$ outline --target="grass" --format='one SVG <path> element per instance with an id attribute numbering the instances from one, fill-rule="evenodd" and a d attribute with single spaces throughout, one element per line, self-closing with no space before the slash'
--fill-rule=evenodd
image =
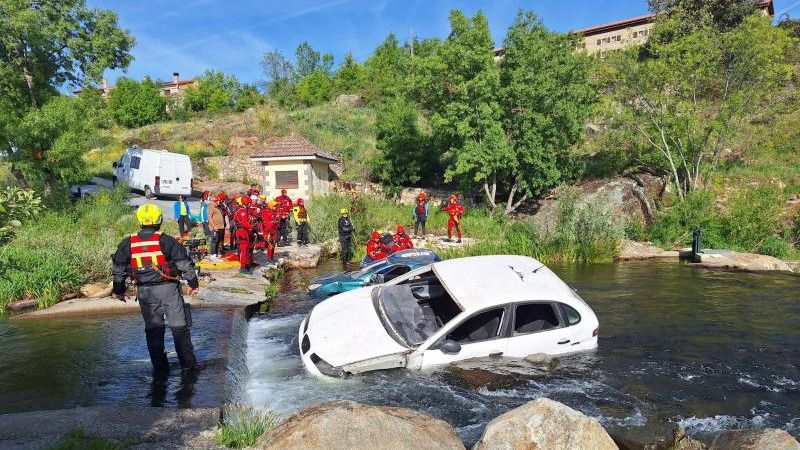
<path id="1" fill-rule="evenodd" d="M 120 189 L 80 201 L 75 204 L 50 209 L 33 222 L 19 228 L 14 239 L 0 249 L 0 313 L 9 302 L 24 299 L 37 299 L 39 307 L 46 307 L 58 302 L 64 294 L 75 292 L 85 283 L 110 280 L 110 256 L 123 236 L 136 230 L 138 226 L 128 205 L 126 192 Z"/>
<path id="2" fill-rule="evenodd" d="M 124 450 L 131 447 L 137 443 L 131 441 L 119 442 L 115 440 L 105 438 L 89 436 L 81 429 L 76 429 L 71 432 L 56 444 L 48 448 L 48 450 Z"/>
<path id="3" fill-rule="evenodd" d="M 468 208 L 462 219 L 464 235 L 480 241 L 475 245 L 446 250 L 439 255 L 445 258 L 498 254 L 516 254 L 534 257 L 545 262 L 593 262 L 610 261 L 619 253 L 624 235 L 623 227 L 607 212 L 597 205 L 579 206 L 576 201 L 577 193 L 562 196 L 562 209 L 559 213 L 554 231 L 547 232 L 539 229 L 529 221 L 490 216 L 486 210 L 479 208 Z M 354 239 L 356 261 L 364 256 L 364 245 L 373 229 L 393 231 L 396 224 L 403 224 L 409 230 L 413 229 L 411 205 L 398 205 L 390 201 L 368 197 L 330 196 L 313 199 L 310 209 L 312 236 L 315 241 L 325 241 L 336 237 L 336 223 L 341 208 L 349 208 L 356 231 Z M 447 215 L 432 206 L 426 231 L 439 235 L 446 234 Z"/>
<path id="4" fill-rule="evenodd" d="M 216 439 L 216 443 L 231 448 L 243 448 L 253 446 L 259 437 L 273 428 L 281 421 L 281 417 L 272 412 L 260 410 L 249 406 L 241 405 L 226 405 L 223 409 L 223 421 Z"/>

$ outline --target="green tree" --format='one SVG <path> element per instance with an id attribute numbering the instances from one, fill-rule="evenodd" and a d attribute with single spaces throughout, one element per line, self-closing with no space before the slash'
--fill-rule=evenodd
<path id="1" fill-rule="evenodd" d="M 687 23 L 691 23 L 698 19 L 702 24 L 702 17 L 708 15 L 712 18 L 713 24 L 722 31 L 727 31 L 739 25 L 745 18 L 757 11 L 761 0 L 648 0 L 649 10 L 655 13 L 678 14 Z"/>
<path id="2" fill-rule="evenodd" d="M 499 91 L 504 118 L 504 127 L 511 147 L 512 169 L 506 181 L 508 197 L 506 204 L 506 214 L 510 214 L 528 197 L 541 194 L 561 182 L 568 166 L 568 150 L 582 138 L 584 125 L 598 96 L 588 79 L 592 60 L 584 54 L 574 52 L 576 42 L 573 37 L 548 31 L 533 13 L 520 12 L 507 33 L 504 45 L 505 55 L 500 66 L 501 87 Z M 515 194 L 523 195 L 515 203 Z M 493 207 L 495 202 L 490 198 Z"/>
<path id="3" fill-rule="evenodd" d="M 418 124 L 419 114 L 414 104 L 399 98 L 389 101 L 378 109 L 376 115 L 377 154 L 370 160 L 373 179 L 392 190 L 398 190 L 404 186 L 414 185 L 420 182 L 426 174 L 429 174 L 434 165 L 428 137 L 423 135 Z"/>
<path id="4" fill-rule="evenodd" d="M 295 91 L 297 99 L 304 104 L 308 106 L 318 105 L 331 99 L 333 87 L 333 83 L 328 73 L 321 69 L 318 69 L 313 72 L 299 81 L 296 86 Z"/>
<path id="5" fill-rule="evenodd" d="M 201 76 L 197 77 L 198 86 L 187 89 L 184 98 L 185 106 L 192 111 L 202 111 L 219 112 L 234 107 L 236 95 L 240 87 L 239 83 L 235 77 L 231 75 L 226 75 L 221 71 L 207 69 Z"/>
<path id="6" fill-rule="evenodd" d="M 93 125 L 89 119 L 92 113 L 89 105 L 80 98 L 72 98 L 64 96 L 58 96 L 52 98 L 39 109 L 32 108 L 19 122 L 12 133 L 12 140 L 17 147 L 13 156 L 18 168 L 25 174 L 28 181 L 45 187 L 45 193 L 49 195 L 56 185 L 64 186 L 70 183 L 82 180 L 86 174 L 82 155 L 91 148 L 95 134 Z"/>
<path id="7" fill-rule="evenodd" d="M 87 8 L 84 0 L 40 1 L 16 0 L 0 0 L 0 138 L 0 151 L 11 163 L 12 172 L 22 187 L 28 184 L 27 175 L 21 168 L 36 168 L 32 175 L 59 171 L 57 167 L 40 167 L 51 160 L 46 157 L 33 161 L 20 161 L 21 156 L 33 154 L 25 149 L 18 151 L 19 143 L 8 139 L 11 132 L 31 108 L 38 108 L 57 93 L 57 88 L 65 84 L 80 86 L 99 82 L 105 69 L 126 68 L 131 61 L 130 50 L 134 44 L 133 36 L 118 26 L 116 13 L 98 8 Z M 49 187 L 55 180 L 49 179 L 44 182 Z"/>
<path id="8" fill-rule="evenodd" d="M 166 99 L 160 95 L 159 87 L 147 76 L 141 83 L 128 78 L 121 77 L 117 81 L 109 96 L 109 108 L 111 115 L 118 124 L 130 128 L 137 127 L 157 122 L 164 119 L 166 115 Z"/>
<path id="9" fill-rule="evenodd" d="M 365 87 L 367 79 L 367 75 L 366 70 L 363 65 L 354 60 L 351 53 L 347 52 L 344 58 L 344 61 L 337 71 L 333 79 L 333 89 L 336 94 L 343 93 L 360 93 Z"/>
<path id="10" fill-rule="evenodd" d="M 406 82 L 405 78 L 408 73 L 410 61 L 410 53 L 400 45 L 394 34 L 389 34 L 386 39 L 382 42 L 365 62 L 368 83 L 364 91 L 364 95 L 368 102 L 375 105 L 402 94 Z"/>
<path id="11" fill-rule="evenodd" d="M 322 54 L 316 50 L 306 41 L 298 45 L 295 53 L 296 57 L 295 70 L 295 79 L 299 80 L 313 74 L 315 71 L 320 70 L 331 76 L 334 60 L 334 56 L 328 53 Z"/>
<path id="12" fill-rule="evenodd" d="M 480 12 L 470 19 L 457 9 L 450 13 L 451 33 L 434 54 L 420 61 L 416 92 L 423 107 L 431 112 L 430 120 L 437 146 L 443 151 L 448 166 L 445 172 L 445 182 L 455 181 L 465 189 L 475 186 L 482 186 L 490 204 L 494 208 L 497 182 L 513 175 L 516 169 L 511 147 L 507 142 L 502 123 L 502 111 L 498 96 L 500 84 L 499 71 L 494 61 L 493 44 L 486 17 Z"/>
<path id="13" fill-rule="evenodd" d="M 281 106 L 286 107 L 291 107 L 295 105 L 296 101 L 294 94 L 294 85 L 293 81 L 295 71 L 294 67 L 288 59 L 278 50 L 274 50 L 264 54 L 262 60 L 262 65 L 267 81 L 267 95 L 274 100 Z"/>
<path id="14" fill-rule="evenodd" d="M 254 85 L 246 84 L 242 84 L 236 92 L 235 103 L 235 109 L 239 111 L 244 111 L 250 108 L 263 103 L 264 102 L 264 98 Z"/>
<path id="15" fill-rule="evenodd" d="M 666 40 L 659 39 L 660 34 L 670 34 L 683 25 L 677 18 L 669 18 L 658 23 L 650 47 L 651 57 L 642 57 L 633 50 L 619 59 L 616 72 L 610 76 L 609 92 L 620 107 L 615 110 L 616 125 L 621 129 L 634 131 L 642 147 L 653 153 L 658 168 L 669 174 L 680 198 L 702 186 L 703 177 L 713 171 L 726 144 L 759 109 L 779 100 L 775 96 L 778 88 L 789 80 L 795 68 L 786 62 L 787 52 L 798 43 L 785 30 L 771 25 L 769 18 L 752 15 L 731 31 L 721 32 L 710 23 L 695 28 L 691 33 Z"/>

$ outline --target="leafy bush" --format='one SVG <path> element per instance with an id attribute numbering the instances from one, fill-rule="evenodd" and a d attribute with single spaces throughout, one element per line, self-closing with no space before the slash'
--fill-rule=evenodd
<path id="1" fill-rule="evenodd" d="M 109 109 L 112 116 L 118 124 L 130 128 L 142 126 L 163 120 L 166 116 L 166 99 L 161 96 L 158 86 L 147 76 L 142 82 L 122 77 L 117 80 L 116 85 L 109 95 Z"/>
<path id="2" fill-rule="evenodd" d="M 714 206 L 714 194 L 708 190 L 690 192 L 684 201 L 678 203 L 671 207 L 661 211 L 649 231 L 651 239 L 660 246 L 670 249 L 677 246 L 685 245 L 691 241 L 692 230 L 699 225 L 703 234 L 703 245 L 709 248 L 718 248 L 724 245 L 725 239 L 723 238 L 720 217 Z"/>
<path id="3" fill-rule="evenodd" d="M 272 412 L 260 410 L 250 406 L 240 405 L 226 405 L 223 409 L 223 421 L 220 427 L 219 433 L 216 438 L 216 442 L 221 445 L 231 448 L 243 448 L 253 446 L 259 437 L 273 428 L 281 421 L 281 417 Z"/>
<path id="4" fill-rule="evenodd" d="M 41 215 L 36 221 L 19 228 L 16 237 L 0 250 L 0 311 L 10 302 L 27 298 L 37 299 L 41 308 L 57 303 L 64 294 L 75 291 L 82 285 L 89 282 L 110 280 L 110 257 L 121 239 L 138 228 L 129 206 L 126 189 L 120 188 L 111 192 L 107 191 L 64 208 L 51 210 Z"/>
<path id="5" fill-rule="evenodd" d="M 17 187 L 10 186 L 0 191 L 0 244 L 2 244 L 12 237 L 15 229 L 21 227 L 23 223 L 31 220 L 37 217 L 43 208 L 41 199 L 33 190 L 24 190 Z"/>
<path id="6" fill-rule="evenodd" d="M 318 105 L 327 101 L 331 98 L 333 90 L 333 83 L 328 73 L 321 69 L 316 69 L 308 75 L 302 78 L 297 84 L 295 88 L 297 99 L 304 104 L 308 106 Z"/>
<path id="7" fill-rule="evenodd" d="M 197 78 L 198 86 L 187 89 L 185 93 L 184 100 L 186 108 L 193 111 L 200 111 L 219 112 L 233 107 L 240 87 L 239 83 L 234 76 L 226 75 L 223 72 L 214 70 L 206 70 L 202 75 Z"/>

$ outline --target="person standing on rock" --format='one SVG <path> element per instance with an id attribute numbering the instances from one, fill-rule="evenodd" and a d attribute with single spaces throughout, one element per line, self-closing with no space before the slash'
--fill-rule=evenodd
<path id="1" fill-rule="evenodd" d="M 309 221 L 308 212 L 304 205 L 304 201 L 301 197 L 297 202 L 292 211 L 294 220 L 297 226 L 297 241 L 299 246 L 307 246 L 309 242 Z"/>
<path id="2" fill-rule="evenodd" d="M 164 219 L 159 206 L 150 203 L 139 206 L 135 216 L 141 227 L 139 232 L 123 239 L 112 258 L 113 293 L 120 301 L 125 301 L 126 278 L 130 277 L 137 288 L 137 298 L 144 321 L 147 347 L 154 370 L 158 373 L 169 372 L 169 364 L 164 347 L 165 319 L 171 329 L 177 355 L 184 374 L 203 367 L 197 363 L 190 334 L 191 314 L 183 299 L 179 277 L 183 277 L 188 283 L 190 296 L 198 293 L 199 285 L 194 265 L 183 246 L 173 237 L 158 232 Z"/>
<path id="3" fill-rule="evenodd" d="M 274 257 L 276 241 L 277 229 L 278 225 L 274 208 L 278 203 L 271 199 L 260 211 L 260 222 L 261 232 L 265 243 L 265 247 L 267 251 L 267 257 L 270 262 L 274 262 Z"/>
<path id="4" fill-rule="evenodd" d="M 179 195 L 177 200 L 173 206 L 174 217 L 178 224 L 180 237 L 184 237 L 188 235 L 188 233 L 191 228 L 191 212 L 189 205 L 184 196 Z"/>
<path id="5" fill-rule="evenodd" d="M 448 203 L 443 209 L 449 216 L 447 227 L 448 237 L 448 242 L 452 240 L 452 232 L 455 227 L 458 239 L 457 242 L 461 244 L 462 240 L 461 218 L 464 212 L 464 206 L 460 203 L 456 194 L 451 194 Z"/>
<path id="6" fill-rule="evenodd" d="M 348 263 L 352 257 L 352 236 L 355 230 L 352 222 L 349 216 L 349 210 L 345 208 L 340 210 L 341 216 L 338 221 L 338 233 L 341 251 L 341 257 L 344 264 Z"/>
<path id="7" fill-rule="evenodd" d="M 239 253 L 240 273 L 247 274 L 251 273 L 251 270 L 254 265 L 253 251 L 254 239 L 253 235 L 255 230 L 253 224 L 252 216 L 249 210 L 251 203 L 250 197 L 241 197 L 241 207 L 235 212 L 236 236 L 239 248 Z"/>
<path id="8" fill-rule="evenodd" d="M 414 236 L 417 237 L 426 234 L 426 223 L 429 213 L 429 207 L 426 195 L 424 192 L 420 192 L 416 200 L 416 203 L 412 211 L 414 226 Z M 422 234 L 420 235 L 420 230 L 421 228 Z"/>
<path id="9" fill-rule="evenodd" d="M 212 197 L 211 203 L 208 208 L 208 226 L 210 231 L 209 250 L 212 260 L 218 259 L 223 253 L 225 225 L 225 217 L 220 207 L 220 196 Z"/>
<path id="10" fill-rule="evenodd" d="M 292 212 L 293 204 L 292 200 L 288 197 L 286 189 L 281 189 L 281 195 L 276 198 L 278 205 L 278 212 L 280 224 L 279 227 L 279 239 L 278 246 L 282 246 L 289 245 L 291 229 L 290 220 L 290 215 Z"/>

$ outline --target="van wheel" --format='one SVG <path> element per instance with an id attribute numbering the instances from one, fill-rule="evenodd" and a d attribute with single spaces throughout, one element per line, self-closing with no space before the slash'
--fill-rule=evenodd
<path id="1" fill-rule="evenodd" d="M 145 186 L 144 190 L 144 194 L 147 199 L 151 199 L 153 198 L 153 194 L 151 189 L 149 186 Z"/>

